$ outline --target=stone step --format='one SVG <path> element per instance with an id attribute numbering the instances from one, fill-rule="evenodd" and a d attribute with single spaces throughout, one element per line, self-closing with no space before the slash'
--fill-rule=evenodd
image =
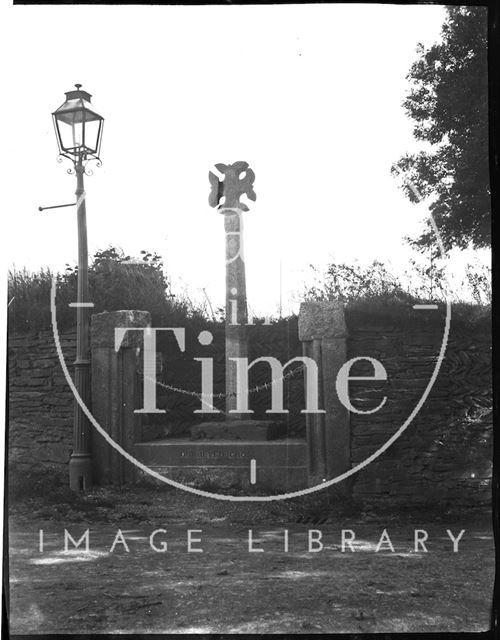
<path id="1" fill-rule="evenodd" d="M 244 467 L 236 466 L 174 466 L 152 465 L 151 469 L 171 480 L 212 493 L 223 493 L 229 495 L 241 495 L 241 490 L 251 495 L 257 493 L 264 495 L 283 494 L 308 488 L 308 475 L 306 466 L 294 467 L 256 467 L 256 483 L 251 483 L 250 469 L 249 465 Z M 139 470 L 138 475 L 142 482 L 155 485 L 164 483 Z"/>
<path id="2" fill-rule="evenodd" d="M 267 420 L 249 420 L 208 421 L 192 426 L 190 429 L 191 438 L 195 440 L 199 439 L 204 440 L 270 441 L 286 437 L 286 424 Z"/>
<path id="3" fill-rule="evenodd" d="M 230 441 L 226 440 L 192 441 L 184 439 L 167 439 L 135 444 L 135 456 L 150 468 L 172 480 L 213 493 L 221 491 L 230 495 L 235 488 L 244 491 L 250 487 L 266 494 L 286 493 L 306 488 L 308 484 L 307 461 L 307 442 L 300 439 L 288 439 L 258 442 L 250 440 Z M 251 482 L 251 460 L 255 460 L 255 483 Z M 146 481 L 159 482 L 141 471 L 138 476 Z"/>

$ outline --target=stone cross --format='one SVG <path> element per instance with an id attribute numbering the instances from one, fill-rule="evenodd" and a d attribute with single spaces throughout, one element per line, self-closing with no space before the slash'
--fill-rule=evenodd
<path id="1" fill-rule="evenodd" d="M 252 185 L 256 175 L 245 161 L 239 161 L 230 165 L 220 164 L 214 166 L 225 176 L 222 181 L 214 174 L 209 171 L 209 180 L 212 188 L 209 197 L 209 204 L 223 214 L 226 239 L 226 340 L 225 344 L 226 356 L 226 413 L 236 408 L 236 394 L 237 390 L 236 363 L 229 358 L 242 358 L 248 356 L 247 335 L 247 324 L 248 320 L 243 242 L 242 212 L 250 210 L 245 204 L 240 202 L 241 195 L 245 194 L 252 202 L 257 199 Z M 249 416 L 234 413 L 230 415 L 232 419 L 243 419 Z"/>
<path id="2" fill-rule="evenodd" d="M 244 211 L 249 211 L 247 206 L 239 201 L 240 196 L 245 194 L 252 201 L 256 201 L 256 195 L 253 188 L 253 184 L 255 177 L 253 170 L 249 168 L 248 162 L 238 161 L 231 165 L 227 165 L 220 163 L 215 165 L 216 169 L 225 176 L 223 182 L 213 173 L 209 171 L 209 179 L 212 189 L 209 198 L 209 204 L 213 207 L 217 207 L 221 210 L 234 208 Z M 222 197 L 226 198 L 223 204 L 219 203 Z"/>

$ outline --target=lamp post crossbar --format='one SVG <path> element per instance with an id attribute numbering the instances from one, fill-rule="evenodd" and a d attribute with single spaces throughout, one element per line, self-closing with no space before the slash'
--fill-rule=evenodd
<path id="1" fill-rule="evenodd" d="M 70 203 L 66 204 L 49 206 L 43 207 L 40 206 L 37 210 L 42 211 L 50 209 L 60 208 L 67 207 L 76 206 L 77 204 L 75 201 L 74 203 Z"/>

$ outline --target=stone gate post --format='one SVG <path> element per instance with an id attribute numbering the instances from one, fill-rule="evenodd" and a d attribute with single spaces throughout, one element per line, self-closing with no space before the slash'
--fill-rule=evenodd
<path id="1" fill-rule="evenodd" d="M 138 359 L 143 343 L 143 332 L 130 331 L 125 334 L 119 350 L 115 351 L 115 328 L 151 327 L 151 317 L 148 311 L 127 310 L 95 314 L 91 318 L 91 346 L 92 412 L 97 421 L 114 440 L 127 451 L 132 452 L 134 444 L 140 432 L 141 420 L 140 414 L 134 413 L 134 409 L 139 408 L 140 382 L 137 375 Z M 110 446 L 96 430 L 92 434 L 92 452 L 94 463 L 94 479 L 99 484 L 121 484 L 133 481 L 135 477 L 135 467 Z"/>
<path id="2" fill-rule="evenodd" d="M 306 430 L 307 434 L 310 484 L 318 484 L 324 479 L 331 479 L 350 468 L 350 434 L 349 413 L 337 396 L 335 383 L 338 371 L 347 359 L 347 329 L 345 321 L 343 305 L 338 302 L 308 302 L 301 304 L 299 314 L 299 337 L 303 346 L 303 355 L 314 359 L 318 367 L 318 401 L 320 409 L 324 409 L 326 413 L 306 414 Z"/>

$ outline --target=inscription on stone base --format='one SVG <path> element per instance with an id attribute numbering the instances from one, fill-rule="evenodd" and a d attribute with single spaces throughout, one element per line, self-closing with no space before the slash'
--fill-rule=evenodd
<path id="1" fill-rule="evenodd" d="M 181 451 L 181 457 L 202 459 L 209 458 L 220 458 L 224 459 L 229 458 L 247 458 L 247 453 L 242 451 L 215 451 L 211 452 L 199 451 Z"/>
<path id="2" fill-rule="evenodd" d="M 307 465 L 307 447 L 305 441 L 298 439 L 290 439 L 279 441 L 265 441 L 261 442 L 249 441 L 191 441 L 171 439 L 146 443 L 136 443 L 135 448 L 136 457 L 144 463 L 151 466 L 177 466 L 194 465 L 198 463 L 203 466 L 241 466 L 249 469 L 250 460 L 255 459 L 258 467 L 299 467 Z"/>

